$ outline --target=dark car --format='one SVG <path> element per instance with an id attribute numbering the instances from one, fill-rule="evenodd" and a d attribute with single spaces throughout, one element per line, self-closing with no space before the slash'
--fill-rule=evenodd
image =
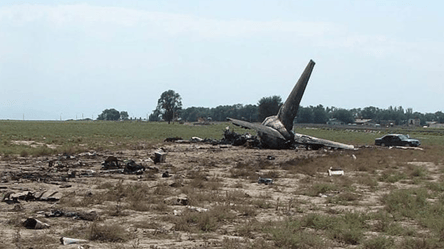
<path id="1" fill-rule="evenodd" d="M 416 147 L 420 145 L 420 141 L 419 140 L 410 138 L 408 135 L 398 134 L 389 134 L 380 138 L 376 138 L 375 141 L 375 145 L 386 146 L 409 146 Z"/>

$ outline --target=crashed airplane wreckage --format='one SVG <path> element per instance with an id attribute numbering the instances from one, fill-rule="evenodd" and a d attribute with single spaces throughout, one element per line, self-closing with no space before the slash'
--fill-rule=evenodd
<path id="1" fill-rule="evenodd" d="M 326 147 L 341 149 L 354 149 L 354 145 L 349 145 L 327 140 L 296 133 L 292 132 L 293 126 L 293 122 L 297 114 L 298 108 L 313 69 L 315 64 L 314 60 L 310 60 L 304 71 L 287 99 L 278 112 L 277 115 L 268 117 L 260 124 L 256 124 L 231 118 L 228 118 L 233 124 L 244 128 L 256 130 L 261 143 L 262 147 L 274 149 L 286 149 L 295 147 L 301 145 L 315 149 Z"/>

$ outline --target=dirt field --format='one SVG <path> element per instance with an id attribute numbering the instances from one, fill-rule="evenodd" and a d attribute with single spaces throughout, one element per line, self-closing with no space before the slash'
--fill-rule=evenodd
<path id="1" fill-rule="evenodd" d="M 0 185 L 2 194 L 0 221 L 2 240 L 0 248 L 275 248 L 347 248 L 366 247 L 387 243 L 387 247 L 405 244 L 406 236 L 422 239 L 427 238 L 428 229 L 414 219 L 396 219 L 387 208 L 387 194 L 396 189 L 409 189 L 440 181 L 443 172 L 441 159 L 425 160 L 428 152 L 379 148 L 362 148 L 358 151 L 261 150 L 242 147 L 218 146 L 197 143 L 187 144 L 165 143 L 157 145 L 167 151 L 166 162 L 155 164 L 150 159 L 156 148 L 140 146 L 141 150 L 107 151 L 55 156 L 4 158 L 0 161 L 2 181 Z M 147 168 L 143 174 L 127 174 L 102 169 L 102 163 L 109 156 L 116 156 L 122 165 L 128 158 Z M 34 218 L 50 225 L 45 229 L 26 229 L 22 223 L 28 218 Z M 405 231 L 414 229 L 415 233 L 389 232 L 380 227 L 382 222 L 388 222 L 387 226 L 410 227 Z M 66 237 L 88 240 L 79 244 L 61 245 L 60 237 Z M 328 176 L 327 171 L 330 167 L 344 169 L 345 176 Z M 325 227 L 315 222 L 332 216 L 332 224 Z M 258 184 L 258 177 L 272 178 L 273 184 Z M 390 239 L 374 242 L 381 234 Z M 289 227 L 292 222 L 304 222 L 296 227 Z M 60 217 L 47 217 L 59 210 Z M 349 224 L 343 217 L 357 219 Z M 27 201 L 23 199 L 30 191 L 32 195 Z M 161 177 L 167 170 L 171 177 Z"/>

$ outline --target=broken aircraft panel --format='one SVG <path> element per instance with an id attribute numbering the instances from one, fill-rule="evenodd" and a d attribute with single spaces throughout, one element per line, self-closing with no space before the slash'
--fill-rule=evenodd
<path id="1" fill-rule="evenodd" d="M 296 133 L 295 134 L 295 143 L 298 144 L 317 149 L 324 147 L 336 148 L 341 149 L 348 149 L 353 150 L 355 146 L 351 145 L 345 144 L 328 140 L 314 137 L 302 134 Z"/>
<path id="2" fill-rule="evenodd" d="M 354 149 L 353 145 L 349 145 L 327 140 L 304 135 L 302 134 L 296 134 L 292 131 L 293 127 L 293 122 L 297 114 L 298 108 L 308 82 L 315 64 L 314 60 L 310 60 L 298 81 L 287 99 L 278 112 L 277 115 L 268 117 L 260 124 L 256 124 L 245 121 L 229 118 L 228 119 L 234 124 L 242 127 L 256 130 L 260 139 L 262 146 L 267 148 L 278 149 L 282 149 L 294 147 L 296 145 L 303 145 L 315 148 L 327 147 L 345 149 Z"/>

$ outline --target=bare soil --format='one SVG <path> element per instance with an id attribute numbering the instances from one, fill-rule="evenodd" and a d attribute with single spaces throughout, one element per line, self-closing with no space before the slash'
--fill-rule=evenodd
<path id="1" fill-rule="evenodd" d="M 267 245 L 273 247 L 273 241 L 266 236 L 266 232 L 259 229 L 252 229 L 244 233 L 242 229 L 249 224 L 264 224 L 290 217 L 297 217 L 311 212 L 340 213 L 349 210 L 376 212 L 382 208 L 380 197 L 388 192 L 388 188 L 373 188 L 365 184 L 358 184 L 353 180 L 369 173 L 357 170 L 353 164 L 353 152 L 336 151 L 280 150 L 263 150 L 241 147 L 167 143 L 161 145 L 167 153 L 165 163 L 154 164 L 150 159 L 156 149 L 139 150 L 109 151 L 56 156 L 3 158 L 0 162 L 2 181 L 0 185 L 3 196 L 19 196 L 30 192 L 60 199 L 59 201 L 29 201 L 21 200 L 17 203 L 0 202 L 0 223 L 3 248 L 81 248 L 79 244 L 61 245 L 59 239 L 63 236 L 90 240 L 80 244 L 84 248 L 149 248 L 241 248 L 262 237 Z M 340 190 L 316 194 L 307 194 L 311 185 L 318 180 L 322 182 L 354 186 L 356 198 L 352 205 L 345 203 L 328 203 L 326 198 L 340 194 Z M 114 156 L 121 160 L 131 159 L 147 168 L 142 175 L 114 173 L 102 169 L 102 162 L 109 156 Z M 344 162 L 345 176 L 330 177 L 326 174 L 329 166 L 321 157 L 339 155 Z M 44 217 L 53 210 L 88 213 L 94 211 L 99 217 L 95 220 L 85 220 L 68 217 Z M 106 234 L 96 240 L 91 238 L 95 224 L 109 230 L 123 228 L 121 238 L 114 241 Z M 202 225 L 197 221 L 190 218 L 213 210 L 221 210 L 226 213 L 224 217 Z M 22 224 L 27 218 L 35 218 L 50 225 L 48 229 L 25 229 Z M 273 179 L 273 185 L 257 184 L 258 177 L 268 177 Z M 427 162 L 416 162 L 412 164 L 427 167 L 432 171 L 437 170 L 437 166 Z M 310 168 L 303 168 L 303 162 L 319 160 L 320 164 L 310 164 Z M 342 248 L 355 246 L 333 242 L 332 247 Z M 238 241 L 237 246 L 227 247 L 228 241 Z M 135 191 L 123 190 L 122 186 L 134 186 Z M 171 177 L 161 177 L 167 170 Z M 142 186 L 145 190 L 137 190 L 137 186 Z M 379 187 L 387 183 L 378 182 Z M 187 220 L 180 219 L 187 216 Z"/>

